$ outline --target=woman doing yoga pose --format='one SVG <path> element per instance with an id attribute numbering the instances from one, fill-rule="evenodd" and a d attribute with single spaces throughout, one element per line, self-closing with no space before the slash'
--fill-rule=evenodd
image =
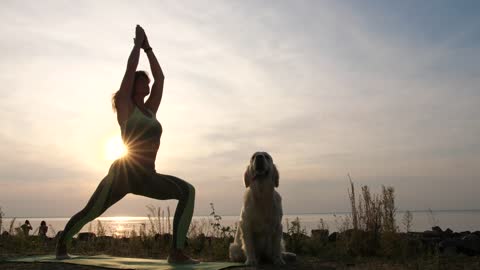
<path id="1" fill-rule="evenodd" d="M 73 237 L 85 224 L 95 219 L 127 194 L 131 193 L 161 200 L 178 199 L 178 204 L 174 215 L 173 228 L 173 239 L 172 248 L 168 257 L 169 263 L 197 263 L 198 261 L 187 256 L 182 252 L 193 213 L 195 196 L 195 190 L 193 186 L 185 181 L 176 177 L 157 173 L 155 169 L 155 161 L 160 142 L 162 127 L 155 116 L 162 98 L 164 81 L 164 76 L 160 66 L 150 46 L 143 28 L 137 25 L 133 49 L 129 57 L 125 74 L 121 83 L 120 89 L 115 93 L 112 99 L 113 108 L 117 113 L 117 119 L 120 126 L 123 141 L 129 151 L 127 155 L 114 161 L 105 177 L 100 183 L 85 207 L 68 221 L 58 241 L 56 249 L 56 258 L 61 259 L 69 258 L 66 247 Z M 136 70 L 138 65 L 141 47 L 146 52 L 149 61 L 154 81 L 150 94 L 149 83 L 149 78 L 145 72 Z M 150 95 L 145 103 L 144 99 L 147 95 Z"/>

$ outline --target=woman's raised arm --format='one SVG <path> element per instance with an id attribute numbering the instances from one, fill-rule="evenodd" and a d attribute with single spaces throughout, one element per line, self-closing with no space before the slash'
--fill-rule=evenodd
<path id="1" fill-rule="evenodd" d="M 140 54 L 140 50 L 145 39 L 145 34 L 143 29 L 138 25 L 136 27 L 136 36 L 134 40 L 134 46 L 132 50 L 128 59 L 127 66 L 124 76 L 122 80 L 120 88 L 119 93 L 122 97 L 127 97 L 130 101 L 134 85 L 135 73 L 137 68 L 139 60 Z"/>
<path id="2" fill-rule="evenodd" d="M 147 108 L 156 113 L 160 104 L 162 97 L 163 93 L 164 81 L 164 75 L 159 63 L 154 54 L 152 49 L 149 44 L 147 36 L 145 34 L 145 39 L 142 47 L 147 55 L 149 61 L 152 74 L 154 81 L 151 91 L 150 95 L 145 104 Z"/>

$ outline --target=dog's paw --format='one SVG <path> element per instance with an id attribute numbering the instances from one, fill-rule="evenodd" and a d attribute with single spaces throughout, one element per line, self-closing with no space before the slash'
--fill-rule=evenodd
<path id="1" fill-rule="evenodd" d="M 246 262 L 245 260 L 245 265 L 254 266 L 256 266 L 258 263 L 256 259 L 247 258 Z"/>
<path id="2" fill-rule="evenodd" d="M 273 263 L 276 265 L 284 265 L 286 264 L 284 260 L 280 257 L 277 257 L 273 259 Z"/>

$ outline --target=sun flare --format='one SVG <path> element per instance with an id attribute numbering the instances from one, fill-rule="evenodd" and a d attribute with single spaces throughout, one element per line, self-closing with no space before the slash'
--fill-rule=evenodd
<path id="1" fill-rule="evenodd" d="M 125 156 L 127 153 L 127 149 L 122 141 L 120 136 L 116 136 L 107 140 L 105 147 L 105 158 L 110 161 L 112 161 L 121 157 Z"/>

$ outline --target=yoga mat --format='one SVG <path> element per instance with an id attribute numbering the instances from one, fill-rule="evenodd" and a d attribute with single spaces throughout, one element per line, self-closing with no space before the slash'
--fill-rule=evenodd
<path id="1" fill-rule="evenodd" d="M 202 262 L 198 264 L 192 265 L 168 264 L 166 260 L 135 258 L 114 257 L 106 255 L 86 256 L 71 256 L 71 259 L 61 260 L 57 260 L 54 255 L 41 255 L 39 256 L 32 256 L 7 259 L 6 262 L 48 262 L 63 263 L 102 267 L 116 269 L 153 270 L 151 269 L 162 270 L 216 270 L 230 268 L 237 266 L 244 266 L 243 264 L 227 262 Z"/>

